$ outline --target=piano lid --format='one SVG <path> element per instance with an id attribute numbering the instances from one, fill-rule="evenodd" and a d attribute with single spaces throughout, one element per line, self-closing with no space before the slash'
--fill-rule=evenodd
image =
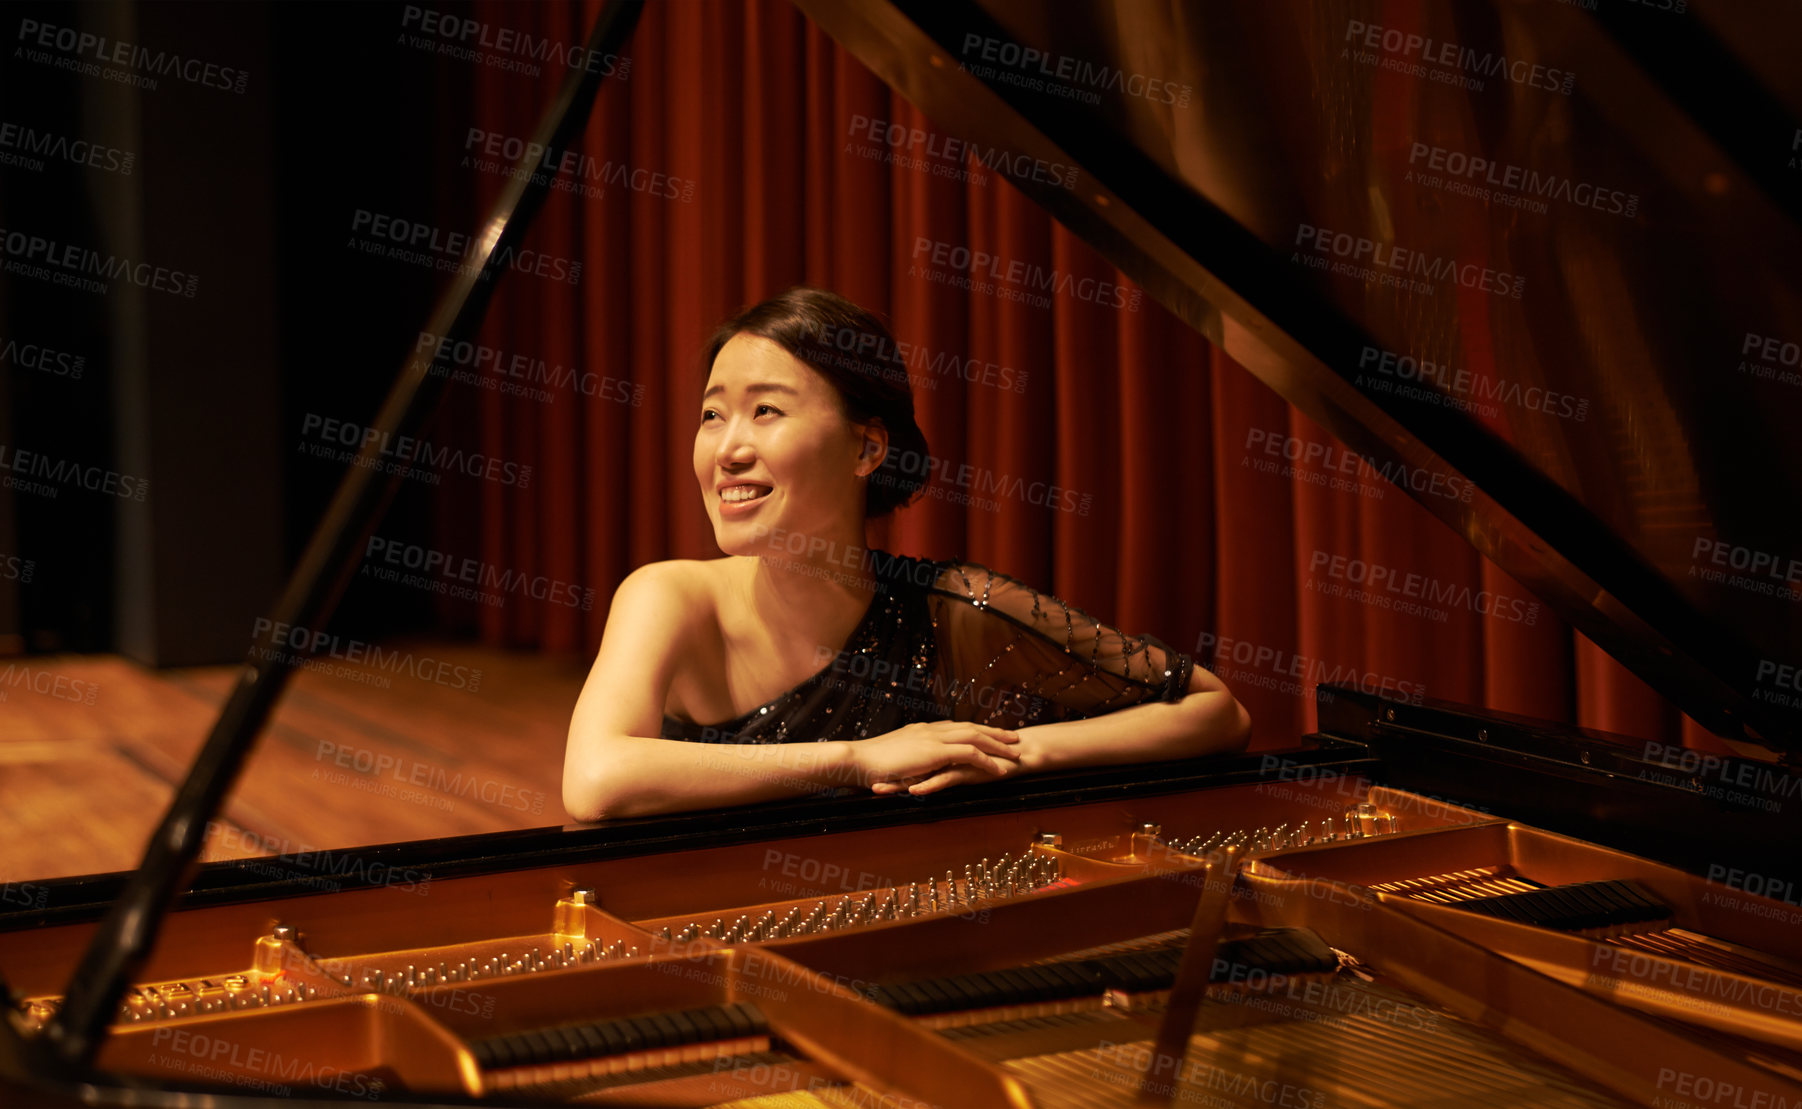
<path id="1" fill-rule="evenodd" d="M 796 0 L 805 13 L 899 91 L 1241 364 L 1356 451 L 1574 625 L 1707 728 L 1793 753 L 1802 739 L 1802 469 L 1794 443 L 1802 427 L 1802 66 L 1802 8 L 1674 0 L 1392 4 L 1336 3 L 1042 5 L 1004 0 L 952 6 L 931 0 Z M 1075 189 L 1032 166 L 1076 166 Z"/>

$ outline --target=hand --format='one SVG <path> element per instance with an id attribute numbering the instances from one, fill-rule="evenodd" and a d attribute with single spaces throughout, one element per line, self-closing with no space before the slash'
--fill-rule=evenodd
<path id="1" fill-rule="evenodd" d="M 980 724 L 945 720 L 912 724 L 883 735 L 850 743 L 851 756 L 859 781 L 869 784 L 875 792 L 897 792 L 902 781 L 914 780 L 923 784 L 952 767 L 971 772 L 975 781 L 1003 776 L 1014 769 L 1019 758 L 1017 734 L 1008 730 Z M 895 789 L 876 788 L 895 783 Z"/>
<path id="2" fill-rule="evenodd" d="M 871 787 L 874 793 L 887 795 L 905 791 L 917 796 L 935 792 L 949 786 L 984 782 L 1018 773 L 1022 764 L 1017 761 L 1009 764 L 998 774 L 985 769 L 969 766 L 948 767 L 934 774 L 896 781 L 878 782 Z"/>

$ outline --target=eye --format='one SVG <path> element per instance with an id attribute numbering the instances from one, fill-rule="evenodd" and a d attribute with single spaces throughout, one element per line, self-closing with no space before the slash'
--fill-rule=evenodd
<path id="1" fill-rule="evenodd" d="M 773 414 L 781 415 L 782 413 L 772 405 L 768 404 L 760 404 L 756 406 L 754 415 L 760 415 L 767 411 Z"/>
<path id="2" fill-rule="evenodd" d="M 718 413 L 711 409 L 705 409 L 701 415 L 701 423 L 704 424 L 713 418 L 717 418 Z"/>

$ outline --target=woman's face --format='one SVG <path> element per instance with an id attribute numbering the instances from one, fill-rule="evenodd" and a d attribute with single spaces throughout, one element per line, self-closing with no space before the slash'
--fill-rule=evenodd
<path id="1" fill-rule="evenodd" d="M 839 393 L 827 380 L 777 345 L 760 337 L 741 334 L 727 341 L 716 358 L 703 394 L 693 456 L 695 472 L 720 550 L 728 554 L 755 555 L 773 548 L 797 553 L 808 550 L 815 538 L 861 543 L 863 518 L 862 479 L 878 467 L 887 438 L 879 424 L 859 425 L 847 419 Z M 866 451 L 866 440 L 874 440 L 875 449 Z M 807 536 L 807 545 L 792 537 Z"/>

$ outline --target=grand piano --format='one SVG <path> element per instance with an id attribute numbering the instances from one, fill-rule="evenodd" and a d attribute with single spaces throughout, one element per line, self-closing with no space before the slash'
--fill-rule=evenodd
<path id="1" fill-rule="evenodd" d="M 0 967 L 12 1000 L 0 1038 L 0 1084 L 29 1103 L 250 1106 L 380 1099 L 419 1104 L 1062 1106 L 1171 1103 L 1265 1107 L 1480 1105 L 1775 1107 L 1802 1105 L 1802 773 L 1793 765 L 1802 723 L 1802 469 L 1784 448 L 1801 397 L 1797 158 L 1802 81 L 1780 44 L 1799 41 L 1797 14 L 1718 3 L 1237 4 L 1052 8 L 1006 1 L 796 0 L 802 11 L 950 134 L 1001 156 L 990 165 L 1723 742 L 1708 750 L 1673 747 L 1464 706 L 1322 685 L 1317 730 L 1278 752 L 1051 775 L 909 801 L 865 796 L 197 866 L 198 841 L 287 677 L 287 652 L 254 657 L 136 872 L 52 881 L 0 907 Z M 353 466 L 276 614 L 299 626 L 329 610 L 386 494 L 376 470 Z M 423 354 L 405 366 L 379 424 L 416 427 L 443 377 Z M 553 152 L 577 135 L 598 81 L 574 72 L 536 136 Z M 521 172 L 488 225 L 490 250 L 516 242 L 542 196 Z M 427 331 L 470 334 L 488 287 L 473 274 L 452 285 Z M 603 56 L 630 38 L 633 6 L 603 8 L 589 42 Z M 1078 189 L 1033 175 L 1031 165 L 1074 166 Z"/>

